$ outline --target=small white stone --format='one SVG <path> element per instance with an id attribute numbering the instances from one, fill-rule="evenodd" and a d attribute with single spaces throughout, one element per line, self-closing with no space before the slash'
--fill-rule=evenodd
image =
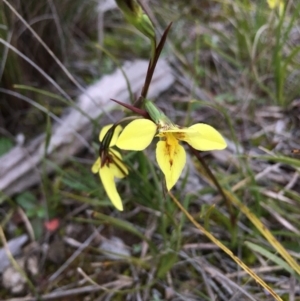
<path id="1" fill-rule="evenodd" d="M 25 135 L 22 133 L 18 133 L 15 138 L 16 144 L 19 146 L 23 146 L 25 142 Z"/>
<path id="2" fill-rule="evenodd" d="M 26 266 L 26 267 L 28 271 L 32 276 L 36 276 L 37 275 L 39 271 L 38 264 L 38 257 L 36 256 L 31 256 L 27 259 Z"/>
<path id="3" fill-rule="evenodd" d="M 104 240 L 100 245 L 100 247 L 102 251 L 106 251 L 105 255 L 109 258 L 115 260 L 122 259 L 124 255 L 125 256 L 130 256 L 130 252 L 128 248 L 120 238 L 116 237 L 112 237 L 111 239 Z"/>
<path id="4" fill-rule="evenodd" d="M 20 293 L 24 290 L 26 281 L 24 277 L 12 266 L 10 266 L 3 272 L 2 281 L 3 287 L 4 287 L 9 290 L 12 294 L 16 294 Z M 24 265 L 25 261 L 24 258 L 19 258 L 21 259 L 16 260 L 20 268 L 24 270 Z"/>
<path id="5" fill-rule="evenodd" d="M 12 239 L 8 242 L 8 247 L 12 255 L 15 256 L 19 255 L 21 253 L 21 249 L 24 244 L 28 241 L 28 235 L 26 234 L 24 234 L 16 238 Z M 4 270 L 4 269 L 10 265 L 10 262 L 6 252 L 5 248 L 0 248 L 0 275 Z"/>

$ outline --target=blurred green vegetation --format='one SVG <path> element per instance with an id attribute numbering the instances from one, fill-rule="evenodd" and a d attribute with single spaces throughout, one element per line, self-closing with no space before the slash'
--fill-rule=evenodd
<path id="1" fill-rule="evenodd" d="M 216 127 L 229 141 L 229 148 L 223 154 L 202 154 L 205 160 L 223 188 L 245 205 L 271 232 L 293 258 L 299 259 L 300 213 L 299 157 L 290 153 L 293 148 L 300 148 L 299 63 L 300 38 L 299 27 L 300 4 L 295 0 L 288 1 L 282 16 L 277 9 L 271 10 L 266 1 L 229 0 L 219 1 L 184 1 L 154 0 L 148 2 L 158 34 L 172 21 L 172 27 L 162 56 L 169 58 L 177 78 L 176 86 L 157 99 L 157 103 L 179 124 L 185 126 L 201 121 Z M 70 160 L 67 166 L 55 166 L 55 171 L 50 177 L 42 175 L 42 184 L 14 197 L 4 204 L 0 203 L 2 226 L 10 239 L 6 214 L 12 214 L 18 205 L 23 209 L 30 223 L 41 228 L 35 234 L 40 243 L 43 239 L 43 223 L 45 219 L 57 216 L 63 221 L 58 235 L 67 235 L 64 226 L 72 223 L 89 229 L 95 225 L 103 225 L 105 237 L 118 236 L 132 252 L 132 256 L 113 262 L 109 257 L 99 256 L 99 249 L 89 247 L 70 268 L 62 282 L 72 288 L 80 287 L 75 269 L 79 266 L 88 273 L 93 281 L 101 285 L 107 282 L 99 276 L 108 273 L 113 280 L 128 277 L 136 281 L 126 288 L 90 293 L 91 300 L 101 300 L 111 292 L 110 300 L 153 300 L 211 300 L 216 295 L 221 300 L 229 300 L 237 294 L 250 294 L 254 300 L 270 300 L 269 296 L 203 234 L 188 222 L 186 217 L 165 193 L 163 177 L 155 164 L 155 152 L 151 151 L 124 153 L 124 159 L 130 170 L 130 175 L 117 184 L 125 209 L 122 213 L 113 209 L 98 177 L 89 172 L 96 157 L 84 151 Z M 113 9 L 101 15 L 96 1 L 45 0 L 15 1 L 8 1 L 48 46 L 80 84 L 87 86 L 117 68 L 117 62 L 139 58 L 149 59 L 150 43 L 136 30 L 125 22 L 119 10 Z M 29 139 L 47 131 L 47 115 L 6 91 L 17 91 L 59 116 L 68 105 L 50 83 L 35 69 L 6 46 L 5 42 L 17 49 L 54 79 L 74 101 L 79 93 L 64 72 L 7 5 L 0 2 L 0 156 L 9 151 L 15 142 L 14 138 L 21 132 Z M 173 192 L 196 221 L 202 225 L 245 263 L 255 270 L 284 300 L 292 300 L 300 295 L 298 288 L 293 292 L 289 285 L 290 278 L 298 284 L 299 275 L 261 231 L 237 204 L 232 203 L 232 212 L 210 181 L 204 169 L 191 155 L 182 179 Z M 41 264 L 42 278 L 46 279 L 58 266 L 48 262 Z M 40 288 L 40 293 L 44 295 L 60 283 L 41 284 L 40 279 L 34 279 Z M 7 298 L 9 292 L 0 290 L 0 298 Z M 91 124 L 97 134 L 100 130 L 100 125 Z M 28 89 L 16 89 L 15 85 L 27 85 Z M 92 265 L 96 262 L 102 264 L 98 270 Z M 95 212 L 90 217 L 85 210 Z M 69 256 L 75 250 L 69 246 Z M 17 232 L 26 231 L 20 226 Z M 99 42 L 105 51 L 99 50 Z"/>

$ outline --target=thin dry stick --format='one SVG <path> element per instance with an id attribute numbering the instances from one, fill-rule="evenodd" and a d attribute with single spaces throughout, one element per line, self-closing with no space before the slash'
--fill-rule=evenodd
<path id="1" fill-rule="evenodd" d="M 246 272 L 257 282 L 271 294 L 275 299 L 279 301 L 283 301 L 277 293 L 268 285 L 256 274 L 236 256 L 234 255 L 230 249 L 229 249 L 217 239 L 194 219 L 182 205 L 174 196 L 169 190 L 169 194 L 174 202 L 179 208 L 194 225 L 197 229 L 198 229 L 227 254 Z"/>
<path id="2" fill-rule="evenodd" d="M 9 52 L 9 48 L 7 47 L 5 47 L 3 52 L 0 66 L 0 81 L 1 81 L 4 71 L 6 63 L 7 57 Z M 10 41 L 12 37 L 12 31 L 9 31 L 7 35 L 7 41 Z M 10 43 L 8 42 L 7 42 L 8 44 Z"/>
<path id="3" fill-rule="evenodd" d="M 10 251 L 5 237 L 4 232 L 0 224 L 0 240 L 1 240 L 7 255 L 11 263 L 16 270 L 20 273 L 27 283 L 31 290 L 35 293 L 36 293 L 36 291 L 35 287 L 23 270 L 16 261 Z"/>
<path id="4" fill-rule="evenodd" d="M 62 56 L 63 56 L 63 60 L 67 60 L 68 59 L 66 47 L 66 42 L 64 37 L 63 30 L 61 25 L 59 16 L 55 5 L 53 0 L 48 0 L 49 5 L 53 15 L 54 22 L 56 26 L 58 35 L 60 40 Z"/>
<path id="5" fill-rule="evenodd" d="M 105 291 L 109 291 L 108 290 L 107 288 L 102 286 L 98 284 L 85 273 L 82 269 L 83 268 L 78 267 L 77 270 L 80 275 L 88 282 L 93 285 L 97 286 Z"/>
<path id="6" fill-rule="evenodd" d="M 119 290 L 123 287 L 129 286 L 132 285 L 133 281 L 131 279 L 127 279 L 123 278 L 125 279 L 121 279 L 104 284 L 101 287 L 93 285 L 72 289 L 64 291 L 58 291 L 52 292 L 48 294 L 42 295 L 38 298 L 32 297 L 28 297 L 18 298 L 8 299 L 5 301 L 34 301 L 45 300 L 43 301 L 50 300 L 56 300 L 59 298 L 64 298 L 74 296 L 80 294 L 86 294 L 103 290 L 103 287 L 108 288 L 112 288 L 112 290 Z"/>
<path id="7" fill-rule="evenodd" d="M 234 224 L 235 224 L 235 217 L 232 208 L 232 206 L 225 194 L 221 186 L 209 167 L 206 163 L 204 159 L 202 157 L 199 152 L 189 145 L 189 147 L 192 152 L 196 157 L 202 165 L 208 175 L 211 179 L 218 190 L 221 196 L 223 197 L 227 207 L 228 208 L 231 219 L 231 223 Z"/>
<path id="8" fill-rule="evenodd" d="M 81 86 L 67 69 L 64 65 L 57 57 L 53 52 L 47 45 L 40 37 L 32 28 L 27 22 L 16 10 L 7 0 L 2 0 L 18 18 L 32 34 L 46 50 L 54 60 L 60 67 L 65 73 L 68 77 L 81 91 L 82 92 L 84 92 L 85 89 Z"/>
<path id="9" fill-rule="evenodd" d="M 217 180 L 212 173 L 209 174 L 211 179 L 208 179 L 210 182 L 216 185 L 217 182 L 220 193 L 225 195 L 226 199 L 230 200 L 230 203 L 234 204 L 240 211 L 244 213 L 255 226 L 264 236 L 273 247 L 300 276 L 300 266 L 297 262 L 287 251 L 273 235 L 270 230 L 266 228 L 263 224 L 251 211 L 251 210 L 236 198 L 234 194 L 228 190 L 222 188 L 219 184 Z M 200 162 L 202 163 L 200 159 L 199 159 L 199 155 L 195 152 L 194 154 L 196 155 Z M 277 194 L 277 198 L 279 197 Z M 208 169 L 210 172 L 209 168 Z"/>
<path id="10" fill-rule="evenodd" d="M 32 28 L 28 23 L 16 10 L 7 0 L 2 0 L 19 19 L 38 41 L 46 50 L 54 60 L 67 76 L 79 90 L 83 93 L 85 93 L 85 88 L 79 84 L 79 83 L 58 58 L 42 39 L 40 37 Z M 103 107 L 102 109 L 103 113 L 108 116 L 111 120 L 115 120 L 114 119 Z M 90 96 L 91 101 L 95 101 L 91 98 Z"/>
<path id="11" fill-rule="evenodd" d="M 97 231 L 94 231 L 84 242 L 72 255 L 72 256 L 68 258 L 68 259 L 55 273 L 50 276 L 49 281 L 54 281 L 66 268 L 70 265 L 72 261 L 74 261 L 77 256 L 79 256 L 84 249 L 89 246 L 89 245 L 97 235 L 102 226 L 97 227 Z"/>
<path id="12" fill-rule="evenodd" d="M 255 216 L 248 207 L 241 202 L 234 194 L 229 191 L 225 190 L 225 193 L 232 203 L 237 207 L 238 207 L 241 212 L 243 212 L 253 224 L 263 235 L 267 240 L 274 248 L 286 261 L 294 270 L 296 272 L 300 275 L 300 266 L 297 262 L 282 245 L 274 236 L 269 229 L 264 226 L 260 219 Z"/>
<path id="13" fill-rule="evenodd" d="M 63 124 L 63 120 L 59 117 L 57 116 L 49 110 L 35 101 L 17 92 L 2 88 L 0 88 L 0 92 L 10 95 L 11 95 L 24 101 L 28 103 L 42 112 L 46 114 L 54 120 L 59 124 Z M 70 129 L 76 138 L 78 138 L 85 147 L 92 151 L 92 149 L 89 144 L 87 140 L 80 134 L 74 129 L 70 128 Z"/>
<path id="14" fill-rule="evenodd" d="M 35 236 L 33 228 L 31 223 L 28 217 L 22 208 L 23 207 L 18 206 L 17 209 L 18 213 L 21 217 L 22 218 L 28 233 L 31 241 L 35 241 Z"/>
<path id="15" fill-rule="evenodd" d="M 215 268 L 207 267 L 205 267 L 206 272 L 210 273 L 213 277 L 219 281 L 219 283 L 228 283 L 230 287 L 230 288 L 234 288 L 236 290 L 230 300 L 240 300 L 243 298 L 237 298 L 241 293 L 248 297 L 250 300 L 255 301 L 257 300 L 245 290 L 238 284 L 233 281 L 226 276 L 228 275 L 225 275 L 219 271 Z"/>
<path id="16" fill-rule="evenodd" d="M 8 42 L 1 38 L 0 39 L 0 43 L 1 43 L 14 52 L 32 66 L 49 81 L 63 96 L 71 102 L 73 102 L 73 101 L 69 96 L 53 79 L 44 71 L 36 64 L 21 52 L 16 48 L 8 43 Z"/>

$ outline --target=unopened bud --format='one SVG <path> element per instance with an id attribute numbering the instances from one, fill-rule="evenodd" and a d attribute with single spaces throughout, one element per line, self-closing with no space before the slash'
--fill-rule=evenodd
<path id="1" fill-rule="evenodd" d="M 142 8 L 138 3 L 136 0 L 116 0 L 116 2 L 119 7 L 122 11 L 127 21 L 135 27 L 152 41 L 155 41 L 155 31 L 152 23 L 148 16 L 143 12 Z"/>
<path id="2" fill-rule="evenodd" d="M 160 109 L 156 107 L 152 101 L 146 99 L 144 100 L 145 110 L 147 111 L 153 122 L 162 127 L 166 126 L 167 125 L 172 125 L 172 123 L 168 118 Z"/>

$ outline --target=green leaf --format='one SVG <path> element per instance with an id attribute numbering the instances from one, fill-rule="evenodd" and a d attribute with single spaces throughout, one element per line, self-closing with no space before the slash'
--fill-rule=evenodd
<path id="1" fill-rule="evenodd" d="M 159 267 L 157 273 L 157 277 L 161 279 L 165 277 L 165 276 L 178 260 L 178 255 L 173 252 L 168 252 L 170 253 L 165 254 L 160 258 Z"/>
<path id="2" fill-rule="evenodd" d="M 13 148 L 13 144 L 11 140 L 5 137 L 0 137 L 0 157 L 6 153 L 11 149 Z"/>
<path id="3" fill-rule="evenodd" d="M 295 275 L 295 271 L 282 259 L 281 258 L 262 247 L 256 244 L 246 241 L 245 244 L 247 246 L 254 251 L 259 253 L 264 256 L 269 260 L 275 263 L 283 269 L 287 271 L 292 275 Z"/>
<path id="4" fill-rule="evenodd" d="M 35 196 L 31 193 L 27 191 L 20 194 L 16 197 L 16 201 L 20 207 L 21 206 L 25 211 L 28 211 L 36 208 L 37 206 L 37 200 Z"/>

